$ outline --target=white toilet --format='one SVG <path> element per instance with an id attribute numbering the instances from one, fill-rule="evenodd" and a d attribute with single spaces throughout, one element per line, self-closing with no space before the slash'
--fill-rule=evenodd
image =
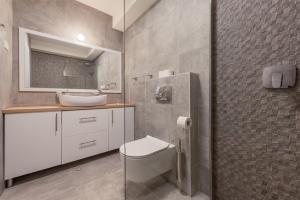
<path id="1" fill-rule="evenodd" d="M 144 138 L 137 140 L 124 144 L 120 148 L 120 154 L 123 165 L 126 161 L 126 179 L 131 181 L 140 183 L 145 182 L 151 179 L 171 170 L 175 167 L 176 163 L 176 150 L 175 145 L 168 143 L 148 135 Z"/>

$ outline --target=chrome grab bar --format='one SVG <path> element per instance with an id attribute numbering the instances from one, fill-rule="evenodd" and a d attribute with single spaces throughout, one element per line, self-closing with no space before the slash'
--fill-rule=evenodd
<path id="1" fill-rule="evenodd" d="M 136 81 L 140 78 L 149 77 L 150 80 L 151 78 L 152 80 L 153 76 L 152 74 L 143 74 L 141 75 L 137 75 L 131 78 Z"/>

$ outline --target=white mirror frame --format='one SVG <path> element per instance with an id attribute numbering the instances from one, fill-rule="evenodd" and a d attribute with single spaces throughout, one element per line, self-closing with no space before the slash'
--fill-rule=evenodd
<path id="1" fill-rule="evenodd" d="M 30 53 L 29 34 L 35 35 L 52 39 L 68 43 L 74 44 L 85 47 L 88 47 L 92 49 L 96 49 L 104 51 L 119 54 L 122 58 L 122 52 L 117 51 L 100 47 L 93 45 L 81 42 L 62 38 L 52 35 L 31 30 L 24 28 L 19 27 L 19 91 L 24 92 L 64 92 L 87 93 L 122 93 L 122 61 L 120 65 L 120 69 L 119 86 L 120 90 L 105 90 L 81 89 L 56 88 L 36 88 L 30 86 L 31 75 L 30 70 L 31 68 L 30 63 Z"/>

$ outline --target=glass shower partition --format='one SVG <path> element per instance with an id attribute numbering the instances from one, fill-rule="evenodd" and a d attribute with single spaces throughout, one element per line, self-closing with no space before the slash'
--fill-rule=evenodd
<path id="1" fill-rule="evenodd" d="M 204 200 L 212 198 L 211 126 L 211 0 L 188 0 L 184 1 L 164 0 L 151 0 L 147 1 L 137 1 L 130 6 L 144 7 L 144 14 L 132 22 L 132 8 L 125 7 L 124 36 L 124 85 L 125 89 L 124 102 L 134 104 L 134 140 L 130 142 L 125 141 L 120 153 L 125 172 L 125 196 L 127 200 L 142 199 L 162 200 L 187 199 Z M 125 137 L 131 133 L 125 122 Z M 125 113 L 125 120 L 130 117 Z M 125 4 L 132 1 L 125 0 Z"/>

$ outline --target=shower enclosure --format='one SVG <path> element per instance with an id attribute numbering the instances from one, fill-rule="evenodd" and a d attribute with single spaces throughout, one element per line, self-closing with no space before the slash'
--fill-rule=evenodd
<path id="1" fill-rule="evenodd" d="M 125 199 L 152 199 L 156 200 L 181 199 L 212 199 L 211 131 L 211 34 L 211 0 L 154 0 L 146 2 L 153 5 L 133 24 L 130 20 L 131 16 L 125 7 L 124 36 L 124 103 L 135 103 L 135 140 L 129 143 L 124 142 L 120 150 L 120 154 L 125 172 Z M 126 6 L 129 0 L 124 0 Z M 125 122 L 125 136 L 127 134 Z"/>
<path id="2" fill-rule="evenodd" d="M 4 191 L 5 199 L 50 199 L 168 200 L 177 200 L 186 199 L 205 200 L 212 199 L 211 116 L 211 6 L 210 0 L 54 0 L 9 0 L 11 11 L 11 21 L 7 29 L 12 36 L 11 52 L 13 61 L 10 68 L 12 80 L 9 87 L 10 104 L 16 106 L 35 106 L 39 111 L 41 105 L 53 105 L 46 108 L 45 114 L 20 114 L 20 118 L 10 126 L 6 125 L 7 130 L 11 128 L 16 137 L 4 137 L 5 141 L 13 141 L 13 143 L 5 142 L 5 173 L 8 186 L 13 186 L 13 179 L 17 186 Z M 24 131 L 35 139 L 26 138 L 27 142 L 21 140 L 16 134 Z M 23 127 L 27 129 L 22 131 L 12 129 Z M 55 138 L 52 146 L 48 137 Z M 36 133 L 42 139 L 37 138 L 30 133 Z M 40 133 L 49 133 L 45 138 Z M 100 95 L 101 101 L 93 95 Z M 55 154 L 52 163 L 51 154 Z M 40 117 L 43 123 L 38 123 Z M 12 136 L 6 129 L 6 134 Z M 10 168 L 14 173 L 10 175 Z M 71 106 L 66 108 L 61 105 Z M 43 147 L 49 147 L 49 151 Z"/>

